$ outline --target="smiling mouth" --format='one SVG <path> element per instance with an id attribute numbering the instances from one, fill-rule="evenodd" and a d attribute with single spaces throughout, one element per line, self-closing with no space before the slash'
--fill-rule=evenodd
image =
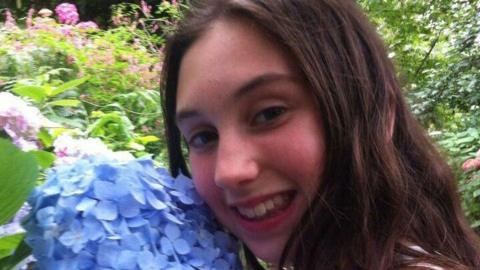
<path id="1" fill-rule="evenodd" d="M 287 208 L 292 201 L 294 197 L 295 193 L 290 192 L 288 193 L 282 193 L 274 196 L 260 203 L 259 203 L 252 207 L 235 207 L 238 214 L 242 217 L 249 220 L 260 220 L 268 218 L 275 215 L 281 211 Z"/>

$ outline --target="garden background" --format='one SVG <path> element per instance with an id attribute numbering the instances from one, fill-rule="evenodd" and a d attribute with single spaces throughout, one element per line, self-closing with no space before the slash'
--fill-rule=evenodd
<path id="1" fill-rule="evenodd" d="M 78 158 L 100 154 L 114 156 L 119 159 L 149 155 L 161 166 L 166 166 L 166 152 L 159 99 L 159 77 L 162 61 L 162 49 L 167 35 L 174 29 L 184 10 L 188 9 L 188 1 L 122 1 L 118 0 L 90 1 L 86 0 L 70 1 L 70 5 L 58 0 L 1 0 L 0 5 L 0 137 L 4 138 L 0 143 L 0 225 L 8 224 L 0 227 L 0 269 L 11 269 L 29 254 L 29 248 L 22 243 L 23 235 L 18 224 L 20 219 L 29 210 L 22 206 L 33 187 L 44 181 L 45 172 L 54 165 L 71 163 Z M 412 110 L 449 161 L 457 175 L 464 208 L 473 227 L 480 233 L 480 0 L 358 0 L 390 48 L 390 56 L 396 63 L 398 74 Z"/>

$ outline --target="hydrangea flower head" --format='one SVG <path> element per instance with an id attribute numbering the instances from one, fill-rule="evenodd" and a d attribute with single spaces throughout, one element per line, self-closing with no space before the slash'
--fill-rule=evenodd
<path id="1" fill-rule="evenodd" d="M 63 3 L 56 6 L 55 11 L 58 17 L 60 23 L 65 24 L 75 25 L 79 20 L 79 15 L 76 6 L 72 4 L 68 3 Z"/>
<path id="2" fill-rule="evenodd" d="M 6 28 L 14 28 L 16 27 L 16 23 L 14 18 L 13 18 L 12 14 L 9 9 L 6 9 L 5 12 L 5 24 Z"/>
<path id="3" fill-rule="evenodd" d="M 12 138 L 14 144 L 15 144 L 21 149 L 26 151 L 36 149 L 38 149 L 37 135 L 40 129 L 47 120 L 43 116 L 37 108 L 28 104 L 22 99 L 7 92 L 0 92 L 0 130 L 3 130 L 6 134 Z"/>
<path id="4" fill-rule="evenodd" d="M 55 153 L 57 157 L 55 164 L 58 165 L 72 164 L 79 159 L 101 155 L 112 160 L 123 161 L 129 161 L 134 159 L 133 155 L 125 151 L 115 152 L 111 150 L 98 138 L 76 139 L 67 134 L 63 134 L 56 138 L 53 144 Z"/>
<path id="5" fill-rule="evenodd" d="M 210 211 L 195 191 L 191 180 L 182 175 L 172 178 L 165 169 L 155 167 L 151 159 L 139 159 L 126 162 L 121 162 L 98 156 L 81 159 L 70 165 L 54 167 L 49 173 L 46 182 L 36 189 L 29 200 L 33 210 L 24 224 L 26 231 L 26 242 L 31 246 L 39 269 L 210 269 L 241 269 L 237 255 L 239 245 L 216 224 Z"/>
<path id="6" fill-rule="evenodd" d="M 54 13 L 49 9 L 44 8 L 42 9 L 39 11 L 38 10 L 38 15 L 40 15 L 42 17 L 49 17 Z"/>
<path id="7" fill-rule="evenodd" d="M 97 24 L 95 22 L 91 21 L 87 21 L 85 22 L 81 22 L 76 25 L 77 28 L 81 30 L 88 31 L 98 30 L 99 28 Z"/>

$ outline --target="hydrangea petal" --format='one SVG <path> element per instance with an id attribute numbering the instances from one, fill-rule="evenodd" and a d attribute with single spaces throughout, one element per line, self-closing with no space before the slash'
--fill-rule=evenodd
<path id="1" fill-rule="evenodd" d="M 164 216 L 170 221 L 180 225 L 184 223 L 181 221 L 175 216 L 171 214 L 166 212 L 165 214 L 164 212 Z"/>
<path id="2" fill-rule="evenodd" d="M 137 252 L 135 252 L 128 250 L 121 250 L 119 254 L 116 265 L 117 269 L 135 269 L 135 267 L 137 263 Z"/>
<path id="3" fill-rule="evenodd" d="M 214 261 L 214 266 L 213 268 L 217 270 L 229 270 L 230 268 L 230 266 L 228 262 L 222 259 L 218 259 Z"/>
<path id="4" fill-rule="evenodd" d="M 110 201 L 100 201 L 97 205 L 94 212 L 96 217 L 101 220 L 107 220 L 111 221 L 116 219 L 118 215 L 117 206 L 116 204 Z"/>
<path id="5" fill-rule="evenodd" d="M 155 270 L 159 269 L 156 263 L 154 255 L 151 252 L 147 251 L 142 251 L 138 256 L 137 263 L 139 266 L 141 270 Z"/>
<path id="6" fill-rule="evenodd" d="M 156 198 L 156 197 L 153 193 L 153 192 L 147 190 L 146 192 L 146 196 L 147 200 L 151 206 L 158 210 L 161 210 L 166 208 L 167 206 L 166 204 Z"/>
<path id="7" fill-rule="evenodd" d="M 118 245 L 110 241 L 100 245 L 98 249 L 98 252 L 96 257 L 97 261 L 100 266 L 109 267 L 113 268 L 116 263 L 117 260 L 119 255 L 119 250 Z"/>
<path id="8" fill-rule="evenodd" d="M 179 237 L 181 233 L 179 228 L 177 225 L 168 223 L 165 228 L 165 234 L 168 239 L 173 240 L 177 239 Z"/>
<path id="9" fill-rule="evenodd" d="M 188 242 L 183 239 L 179 238 L 181 239 L 176 239 L 173 241 L 173 245 L 175 249 L 175 251 L 182 255 L 188 254 L 189 253 L 191 249 L 188 243 Z"/>
<path id="10" fill-rule="evenodd" d="M 134 228 L 143 226 L 149 223 L 148 222 L 146 219 L 145 219 L 139 216 L 133 218 L 127 219 L 127 223 L 129 227 Z"/>
<path id="11" fill-rule="evenodd" d="M 172 255 L 174 251 L 174 250 L 173 246 L 171 242 L 168 238 L 164 237 L 163 236 L 160 240 L 160 247 L 163 254 L 168 255 Z"/>
<path id="12" fill-rule="evenodd" d="M 145 242 L 142 238 L 137 235 L 139 234 L 130 234 L 122 237 L 121 242 L 122 247 L 123 247 L 129 250 L 136 251 L 140 251 Z"/>
<path id="13" fill-rule="evenodd" d="M 85 212 L 89 212 L 89 210 L 93 208 L 97 203 L 97 200 L 88 197 L 84 197 L 77 205 L 75 208 L 78 211 Z"/>
<path id="14" fill-rule="evenodd" d="M 83 223 L 84 233 L 87 239 L 94 241 L 102 238 L 105 237 L 105 231 L 101 223 L 97 220 L 92 218 L 93 217 L 87 217 L 89 218 L 84 219 Z"/>
<path id="15" fill-rule="evenodd" d="M 126 196 L 118 200 L 118 206 L 120 215 L 127 218 L 131 218 L 139 215 L 141 211 L 140 210 L 140 204 L 130 196 Z"/>
<path id="16" fill-rule="evenodd" d="M 114 183 L 107 181 L 95 181 L 93 184 L 93 191 L 97 199 L 106 200 L 115 200 L 118 196 L 116 192 L 116 187 Z"/>

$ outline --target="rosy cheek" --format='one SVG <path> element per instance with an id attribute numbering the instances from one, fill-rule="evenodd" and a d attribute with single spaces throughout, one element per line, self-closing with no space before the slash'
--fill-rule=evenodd
<path id="1" fill-rule="evenodd" d="M 192 171 L 192 176 L 194 183 L 195 187 L 200 195 L 204 200 L 208 202 L 213 191 L 217 189 L 217 187 L 214 182 L 214 168 L 208 159 L 191 155 L 190 159 Z"/>
<path id="2" fill-rule="evenodd" d="M 210 159 L 190 156 L 190 159 L 192 171 L 192 175 L 195 187 L 200 195 L 214 213 L 217 218 L 219 219 L 222 224 L 227 225 L 228 221 L 225 217 L 226 210 L 228 211 L 224 201 L 223 191 L 215 184 L 214 177 L 214 163 Z"/>

